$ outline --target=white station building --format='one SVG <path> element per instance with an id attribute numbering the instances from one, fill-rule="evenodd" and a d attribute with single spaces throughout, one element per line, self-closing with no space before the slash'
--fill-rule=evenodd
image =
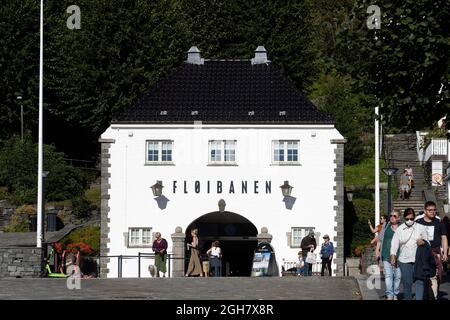
<path id="1" fill-rule="evenodd" d="M 343 275 L 344 259 L 344 212 L 343 153 L 345 140 L 337 130 L 329 116 L 322 113 L 269 61 L 264 47 L 257 47 L 253 60 L 210 60 L 201 58 L 200 51 L 194 46 L 188 51 L 188 58 L 164 80 L 156 84 L 137 103 L 116 116 L 100 139 L 102 146 L 102 196 L 101 277 L 149 277 L 148 265 L 154 262 L 143 256 L 150 253 L 155 231 L 159 231 L 169 244 L 170 262 L 170 276 L 184 276 L 186 242 L 190 241 L 190 230 L 198 227 L 201 252 L 205 253 L 215 239 L 220 241 L 227 276 L 250 276 L 253 253 L 259 241 L 271 241 L 280 272 L 296 260 L 302 238 L 312 229 L 316 234 L 319 252 L 323 234 L 328 234 L 336 249 L 332 266 L 334 275 Z"/>

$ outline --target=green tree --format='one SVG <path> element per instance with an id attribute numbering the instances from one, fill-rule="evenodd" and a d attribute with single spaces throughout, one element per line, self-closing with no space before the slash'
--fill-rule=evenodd
<path id="1" fill-rule="evenodd" d="M 30 136 L 27 134 L 22 142 L 20 137 L 15 136 L 8 140 L 3 142 L 0 149 L 0 183 L 8 188 L 8 192 L 11 196 L 12 202 L 17 204 L 26 203 L 35 203 L 37 192 L 37 165 L 38 161 L 37 148 L 37 144 L 33 143 Z M 48 145 L 44 145 L 44 170 L 50 173 L 44 181 L 46 200 L 63 200 L 82 195 L 87 184 L 84 174 L 78 169 L 66 164 L 64 158 L 64 154 L 56 151 L 54 146 Z"/>
<path id="2" fill-rule="evenodd" d="M 401 130 L 412 130 L 430 126 L 439 118 L 449 111 L 449 103 L 450 29 L 447 24 L 450 19 L 450 5 L 448 1 L 442 0 L 408 0 L 394 3 L 386 0 L 376 1 L 365 0 L 357 4 L 351 23 L 341 34 L 340 41 L 340 47 L 344 50 L 351 50 L 356 57 L 365 57 L 348 68 L 348 72 L 360 81 L 361 88 L 367 92 L 376 96 L 379 102 L 384 104 L 381 111 L 388 126 Z M 368 5 L 378 5 L 381 9 L 381 29 L 370 29 L 360 27 L 365 25 L 367 17 L 366 10 Z"/>
<path id="3" fill-rule="evenodd" d="M 332 115 L 336 123 L 336 127 L 347 140 L 345 147 L 344 160 L 346 164 L 352 164 L 359 163 L 366 155 L 362 138 L 364 133 L 372 131 L 371 109 L 368 109 L 368 96 L 354 91 L 354 82 L 350 76 L 339 75 L 335 70 L 329 74 L 321 76 L 312 87 L 311 98 L 320 109 L 327 113 Z"/>

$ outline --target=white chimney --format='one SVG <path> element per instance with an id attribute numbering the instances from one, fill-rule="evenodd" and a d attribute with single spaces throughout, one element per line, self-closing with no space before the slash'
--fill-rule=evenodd
<path id="1" fill-rule="evenodd" d="M 193 64 L 197 64 L 199 65 L 204 63 L 204 59 L 202 59 L 200 55 L 200 51 L 196 46 L 192 46 L 189 50 L 188 52 L 188 56 L 187 63 Z"/>
<path id="2" fill-rule="evenodd" d="M 251 60 L 252 64 L 261 64 L 265 63 L 270 62 L 267 58 L 267 50 L 263 47 L 265 46 L 258 46 L 255 51 L 255 57 L 252 59 Z"/>

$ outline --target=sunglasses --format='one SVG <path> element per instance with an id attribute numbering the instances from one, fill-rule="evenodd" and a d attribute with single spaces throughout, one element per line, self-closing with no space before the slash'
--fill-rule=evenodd
<path id="1" fill-rule="evenodd" d="M 390 215 L 390 217 L 393 217 L 398 218 L 398 216 L 396 215 Z"/>
<path id="2" fill-rule="evenodd" d="M 414 221 L 414 218 L 405 218 L 405 221 Z"/>

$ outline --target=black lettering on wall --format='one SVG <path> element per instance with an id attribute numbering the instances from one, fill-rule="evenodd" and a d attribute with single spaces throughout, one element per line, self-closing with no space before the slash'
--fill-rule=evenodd
<path id="1" fill-rule="evenodd" d="M 207 192 L 209 195 L 210 191 L 210 182 L 208 179 L 207 184 Z"/>
<path id="2" fill-rule="evenodd" d="M 174 179 L 173 184 L 173 192 L 175 195 L 176 191 L 177 185 L 176 187 L 177 180 L 176 182 Z"/>
<path id="3" fill-rule="evenodd" d="M 234 185 L 232 180 L 230 183 L 230 186 L 229 193 L 233 193 L 234 194 L 235 193 L 234 189 Z"/>
<path id="4" fill-rule="evenodd" d="M 242 193 L 247 193 L 247 181 L 242 181 Z"/>
<path id="5" fill-rule="evenodd" d="M 271 181 L 266 181 L 266 194 L 269 193 L 271 193 Z"/>
<path id="6" fill-rule="evenodd" d="M 187 194 L 188 193 L 187 190 L 187 181 L 184 181 L 184 193 Z"/>
<path id="7" fill-rule="evenodd" d="M 200 192 L 200 182 L 199 181 L 195 181 L 195 192 L 198 193 Z"/>
<path id="8" fill-rule="evenodd" d="M 254 181 L 254 193 L 257 194 L 258 194 L 258 181 Z"/>
<path id="9" fill-rule="evenodd" d="M 222 193 L 222 183 L 221 181 L 217 181 L 217 191 L 218 195 L 220 193 Z"/>

